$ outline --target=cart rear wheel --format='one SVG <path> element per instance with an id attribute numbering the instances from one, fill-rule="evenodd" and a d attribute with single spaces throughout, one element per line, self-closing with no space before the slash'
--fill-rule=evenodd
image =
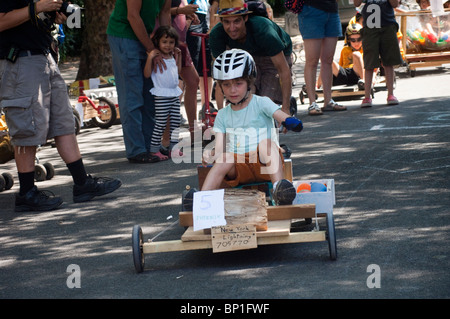
<path id="1" fill-rule="evenodd" d="M 7 172 L 3 172 L 5 173 L 2 173 L 3 178 L 5 179 L 6 185 L 4 186 L 5 190 L 7 190 L 11 189 L 14 184 L 14 179 L 12 174 Z"/>
<path id="2" fill-rule="evenodd" d="M 334 219 L 332 214 L 327 214 L 326 220 L 327 226 L 327 239 L 329 247 L 330 259 L 332 260 L 336 260 L 337 258 L 337 252 L 336 237 L 335 230 Z"/>
<path id="3" fill-rule="evenodd" d="M 55 170 L 53 165 L 50 163 L 48 162 L 43 164 L 44 168 L 45 166 L 46 172 L 46 179 L 49 180 L 53 178 L 55 174 Z"/>
<path id="4" fill-rule="evenodd" d="M 41 164 L 36 164 L 35 167 L 34 177 L 36 181 L 42 181 L 46 180 L 47 172 L 45 166 Z"/>
<path id="5" fill-rule="evenodd" d="M 137 273 L 141 273 L 144 269 L 145 261 L 143 250 L 143 235 L 141 227 L 139 225 L 135 225 L 133 228 L 132 233 L 132 243 L 133 257 L 135 269 Z"/>
<path id="6" fill-rule="evenodd" d="M 2 192 L 5 188 L 6 190 L 6 182 L 3 176 L 1 174 L 0 176 L 0 192 Z"/>
<path id="7" fill-rule="evenodd" d="M 116 121 L 117 117 L 117 113 L 115 104 L 109 99 L 105 97 L 100 97 L 98 98 L 99 102 L 99 107 L 101 108 L 100 115 L 97 117 L 92 118 L 93 123 L 97 126 L 101 128 L 109 128 Z"/>

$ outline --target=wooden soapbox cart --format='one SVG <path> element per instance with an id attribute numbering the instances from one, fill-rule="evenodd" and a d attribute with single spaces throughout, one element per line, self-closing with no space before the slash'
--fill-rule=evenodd
<path id="1" fill-rule="evenodd" d="M 239 218 L 239 223 L 235 225 L 236 217 L 228 215 L 225 197 L 225 218 L 228 225 L 215 227 L 205 230 L 193 231 L 193 213 L 189 211 L 180 211 L 179 216 L 179 225 L 187 229 L 179 240 L 160 241 L 144 240 L 142 229 L 138 224 L 134 226 L 132 232 L 132 247 L 135 270 L 139 273 L 144 270 L 146 254 L 203 249 L 211 249 L 215 252 L 220 252 L 255 248 L 261 245 L 281 244 L 328 241 L 330 259 L 334 261 L 337 257 L 336 236 L 332 209 L 326 209 L 327 212 L 316 212 L 316 207 L 321 206 L 313 203 L 304 203 L 305 201 L 294 200 L 293 205 L 279 206 L 267 206 L 265 194 L 260 191 L 233 188 L 227 200 L 235 205 L 240 201 L 245 201 L 244 207 L 252 206 L 248 203 L 254 198 L 255 192 L 264 197 L 266 216 L 266 227 L 245 222 L 246 218 L 245 213 Z M 314 218 L 316 225 L 313 230 L 295 232 L 291 230 L 291 221 L 298 219 L 310 220 Z M 291 160 L 285 160 L 285 178 L 292 180 L 292 165 Z M 328 191 L 322 195 L 330 197 L 334 203 L 334 181 L 329 180 Z M 208 168 L 198 166 L 200 188 Z M 326 229 L 319 229 L 318 218 L 326 218 Z M 270 183 L 256 185 L 251 185 L 250 188 L 258 187 L 262 185 L 270 187 Z M 298 202 L 303 202 L 302 204 L 294 204 Z"/>
<path id="2" fill-rule="evenodd" d="M 400 29 L 402 34 L 401 45 L 405 54 L 405 60 L 409 74 L 413 78 L 416 74 L 416 69 L 430 67 L 441 67 L 442 65 L 450 63 L 450 9 L 446 9 L 442 15 L 434 16 L 430 10 L 403 12 L 397 12 L 396 16 L 400 18 Z M 428 22 L 432 24 L 435 33 L 430 33 L 426 26 Z"/>

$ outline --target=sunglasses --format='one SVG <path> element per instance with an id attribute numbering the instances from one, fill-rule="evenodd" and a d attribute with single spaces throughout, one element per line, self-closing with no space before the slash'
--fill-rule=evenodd
<path id="1" fill-rule="evenodd" d="M 348 39 L 352 42 L 361 42 L 362 41 L 361 37 L 357 37 L 359 38 L 350 38 Z"/>

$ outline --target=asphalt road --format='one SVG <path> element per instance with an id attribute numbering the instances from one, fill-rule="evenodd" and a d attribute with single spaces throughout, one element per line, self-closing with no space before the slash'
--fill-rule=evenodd
<path id="1" fill-rule="evenodd" d="M 167 161 L 148 165 L 129 164 L 125 158 L 120 124 L 106 129 L 93 128 L 83 129 L 78 139 L 88 172 L 96 176 L 113 176 L 122 179 L 123 185 L 118 191 L 87 203 L 73 203 L 71 195 L 72 183 L 67 169 L 53 148 L 45 145 L 38 154 L 41 162 L 50 162 L 56 167 L 56 176 L 51 180 L 38 183 L 38 187 L 62 196 L 65 202 L 61 208 L 52 212 L 18 214 L 13 211 L 14 193 L 19 191 L 14 161 L 0 166 L 0 172 L 11 171 L 17 180 L 12 190 L 0 192 L 0 298 L 121 298 L 206 299 L 220 299 L 383 298 L 450 298 L 449 250 L 450 208 L 450 99 L 449 95 L 450 69 L 446 68 L 418 69 L 416 77 L 410 78 L 403 69 L 398 70 L 396 94 L 401 103 L 397 106 L 385 106 L 386 91 L 375 92 L 374 107 L 361 110 L 359 100 L 342 101 L 349 110 L 314 117 L 306 115 L 306 105 L 299 105 L 298 116 L 304 121 L 304 131 L 299 134 L 289 133 L 280 139 L 292 148 L 294 179 L 332 178 L 336 186 L 336 204 L 334 208 L 338 254 L 337 261 L 330 261 L 327 242 L 261 246 L 253 250 L 214 254 L 207 250 L 173 252 L 147 255 L 145 272 L 135 274 L 131 246 L 131 232 L 134 225 L 141 225 L 146 241 L 162 231 L 176 219 L 185 185 L 197 186 L 196 164 Z M 178 240 L 185 229 L 175 225 L 156 240 Z M 299 83 L 293 91 L 298 94 L 302 77 L 302 65 L 297 63 L 295 69 Z M 70 269 L 80 269 L 79 276 L 74 279 Z"/>

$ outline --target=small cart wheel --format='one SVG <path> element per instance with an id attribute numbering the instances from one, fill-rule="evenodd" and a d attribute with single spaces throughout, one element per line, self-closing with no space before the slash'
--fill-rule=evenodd
<path id="1" fill-rule="evenodd" d="M 143 235 L 141 227 L 139 225 L 135 225 L 133 228 L 132 233 L 132 243 L 133 257 L 135 269 L 137 273 L 141 273 L 144 269 L 145 261 L 143 250 Z"/>
<path id="2" fill-rule="evenodd" d="M 43 164 L 44 168 L 45 166 L 46 172 L 46 179 L 49 180 L 53 178 L 55 174 L 55 170 L 53 165 L 50 163 L 48 162 Z"/>
<path id="3" fill-rule="evenodd" d="M 0 176 L 0 192 L 2 192 L 5 188 L 6 190 L 6 182 L 5 178 L 1 175 Z"/>
<path id="4" fill-rule="evenodd" d="M 327 239 L 329 247 L 330 259 L 332 260 L 336 260 L 337 258 L 337 252 L 336 237 L 335 230 L 334 219 L 332 214 L 327 214 L 326 220 L 327 226 Z"/>
<path id="5" fill-rule="evenodd" d="M 14 179 L 12 174 L 7 172 L 3 173 L 2 174 L 3 178 L 4 178 L 6 183 L 4 187 L 6 189 L 4 190 L 8 190 L 11 189 L 14 184 Z"/>
<path id="6" fill-rule="evenodd" d="M 36 181 L 42 181 L 46 180 L 46 174 L 47 176 L 46 168 L 43 166 L 45 165 L 37 164 L 35 166 L 35 170 L 34 177 Z"/>

